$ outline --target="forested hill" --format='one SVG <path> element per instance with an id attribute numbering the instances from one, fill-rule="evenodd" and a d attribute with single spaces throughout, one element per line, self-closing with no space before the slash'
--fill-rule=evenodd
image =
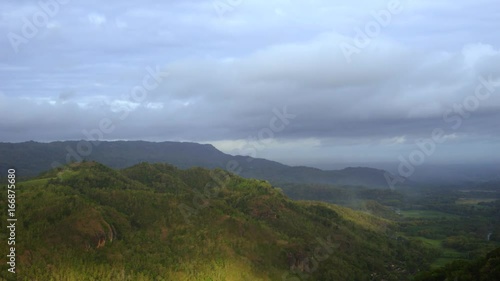
<path id="1" fill-rule="evenodd" d="M 180 168 L 200 167 L 209 168 L 221 168 L 248 178 L 256 178 L 266 180 L 276 184 L 288 182 L 299 183 L 312 183 L 360 186 L 375 188 L 389 188 L 384 171 L 368 168 L 349 168 L 341 170 L 326 171 L 309 167 L 293 167 L 272 161 L 244 156 L 234 156 L 223 153 L 211 145 L 205 144 L 178 142 L 164 142 L 124 141 L 106 142 L 67 141 L 63 142 L 41 143 L 35 142 L 13 143 L 0 143 L 0 175 L 6 172 L 8 168 L 15 167 L 20 176 L 35 176 L 39 173 L 53 168 L 54 164 L 66 164 L 75 161 L 88 160 L 97 161 L 113 168 L 125 168 L 142 162 L 157 163 L 168 163 Z"/>
<path id="2" fill-rule="evenodd" d="M 264 181 L 245 179 L 219 169 L 209 170 L 198 168 L 182 170 L 170 165 L 144 163 L 122 170 L 114 170 L 93 161 L 73 164 L 47 172 L 34 179 L 17 183 L 16 193 L 17 211 L 20 218 L 16 227 L 17 280 L 294 280 L 408 280 L 410 275 L 427 267 L 435 254 L 421 243 L 399 237 L 396 226 L 390 221 L 342 207 L 320 203 L 291 201 L 277 188 Z M 9 278 L 5 254 L 0 259 L 0 278 Z M 2 226 L 5 230 L 6 217 L 5 211 L 0 218 Z M 1 232 L 0 240 L 7 241 L 6 232 Z M 6 196 L 1 196 L 0 203 L 6 207 Z M 2 193 L 6 194 L 6 186 L 2 186 Z"/>

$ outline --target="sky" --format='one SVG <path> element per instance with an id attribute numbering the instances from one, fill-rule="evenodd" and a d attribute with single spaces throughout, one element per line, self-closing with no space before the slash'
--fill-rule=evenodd
<path id="1" fill-rule="evenodd" d="M 496 0 L 461 1 L 361 0 L 356 1 L 302 0 L 131 1 L 61 0 L 2 0 L 0 7 L 0 142 L 8 142 L 94 139 L 105 140 L 188 141 L 212 144 L 224 152 L 266 158 L 290 164 L 324 165 L 338 163 L 410 162 L 415 165 L 423 163 L 480 163 L 497 161 L 500 155 L 500 7 Z"/>

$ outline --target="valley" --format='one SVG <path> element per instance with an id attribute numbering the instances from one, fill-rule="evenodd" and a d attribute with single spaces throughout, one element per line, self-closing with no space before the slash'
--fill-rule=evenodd
<path id="1" fill-rule="evenodd" d="M 481 258 L 500 246 L 500 201 L 490 195 L 497 191 L 472 189 L 465 193 L 452 187 L 392 190 L 353 186 L 293 183 L 274 185 L 262 180 L 245 179 L 221 169 L 210 170 L 199 168 L 180 169 L 170 165 L 141 163 L 121 170 L 114 170 L 96 162 L 85 162 L 60 167 L 18 183 L 18 213 L 23 215 L 18 228 L 18 280 L 313 280 L 410 280 L 428 270 L 437 270 L 455 260 L 472 261 Z M 7 218 L 2 213 L 2 227 Z M 491 196 L 484 201 L 486 192 Z"/>

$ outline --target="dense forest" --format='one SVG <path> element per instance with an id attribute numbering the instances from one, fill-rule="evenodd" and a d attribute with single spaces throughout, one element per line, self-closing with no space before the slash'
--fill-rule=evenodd
<path id="1" fill-rule="evenodd" d="M 114 170 L 95 162 L 71 164 L 45 173 L 38 177 L 18 184 L 18 212 L 22 218 L 18 221 L 17 253 L 18 257 L 17 272 L 18 280 L 404 280 L 420 271 L 428 269 L 437 251 L 419 240 L 398 235 L 398 226 L 395 222 L 366 213 L 331 204 L 290 200 L 277 188 L 264 181 L 244 179 L 222 170 L 209 170 L 198 168 L 183 170 L 164 164 L 141 164 L 122 170 Z M 9 278 L 4 256 L 1 260 L 3 278 Z M 0 239 L 5 240 L 5 233 Z"/>

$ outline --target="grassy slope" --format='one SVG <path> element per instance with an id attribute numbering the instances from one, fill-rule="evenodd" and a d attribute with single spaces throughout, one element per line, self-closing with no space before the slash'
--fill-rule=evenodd
<path id="1" fill-rule="evenodd" d="M 197 168 L 183 171 L 164 164 L 140 164 L 122 171 L 116 171 L 94 162 L 71 165 L 65 168 L 48 172 L 36 179 L 18 184 L 17 195 L 19 221 L 17 227 L 18 280 L 267 280 L 293 280 L 294 276 L 314 280 L 366 280 L 373 277 L 377 280 L 402 280 L 415 271 L 426 267 L 433 254 L 421 244 L 410 241 L 393 239 L 394 227 L 389 221 L 341 207 L 324 203 L 296 202 L 287 199 L 280 190 L 263 181 L 243 179 L 220 170 L 211 171 Z M 1 276 L 6 276 L 5 256 L 1 255 Z M 3 230 L 6 219 L 3 211 L 1 219 Z M 6 233 L 2 232 L 0 240 L 6 241 Z M 0 204 L 6 204 L 4 197 Z"/>

